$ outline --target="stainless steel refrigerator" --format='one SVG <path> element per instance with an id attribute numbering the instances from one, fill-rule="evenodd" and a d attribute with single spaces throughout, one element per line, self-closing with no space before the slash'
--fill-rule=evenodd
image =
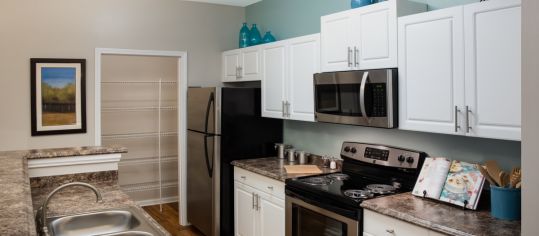
<path id="1" fill-rule="evenodd" d="M 234 235 L 233 167 L 230 163 L 234 160 L 275 156 L 274 143 L 282 142 L 283 121 L 278 119 L 261 118 L 261 92 L 259 88 L 211 88 L 189 88 L 188 92 L 187 111 L 188 118 L 187 171 L 187 220 L 194 226 L 207 236 L 228 235 Z"/>

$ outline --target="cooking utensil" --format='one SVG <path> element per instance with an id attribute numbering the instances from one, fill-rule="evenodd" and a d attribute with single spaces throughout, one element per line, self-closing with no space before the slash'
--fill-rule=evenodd
<path id="1" fill-rule="evenodd" d="M 521 169 L 518 167 L 516 167 L 512 169 L 510 177 L 510 184 L 511 188 L 516 188 L 516 186 L 521 180 Z"/>
<path id="2" fill-rule="evenodd" d="M 505 173 L 507 172 L 502 171 L 500 173 L 499 171 L 499 176 L 501 184 L 501 187 L 505 187 L 504 188 L 508 187 L 508 186 L 510 182 L 510 178 L 509 174 Z"/>
<path id="3" fill-rule="evenodd" d="M 498 165 L 496 161 L 493 160 L 485 161 L 486 169 L 489 174 L 495 181 L 498 185 L 498 186 L 502 187 L 504 186 L 502 183 L 500 172 L 502 172 Z"/>
<path id="4" fill-rule="evenodd" d="M 485 178 L 491 185 L 498 186 L 498 185 L 495 180 L 494 180 L 483 166 L 479 164 L 476 164 L 476 167 L 481 173 Z"/>

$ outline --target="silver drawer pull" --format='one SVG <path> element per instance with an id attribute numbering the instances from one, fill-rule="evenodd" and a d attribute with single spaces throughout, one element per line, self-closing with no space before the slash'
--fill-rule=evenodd
<path id="1" fill-rule="evenodd" d="M 396 232 L 392 229 L 386 229 L 386 232 L 392 234 L 394 234 Z"/>
<path id="2" fill-rule="evenodd" d="M 275 188 L 273 186 L 269 186 L 267 187 L 269 190 L 273 190 Z"/>
<path id="3" fill-rule="evenodd" d="M 240 178 L 244 180 L 246 180 L 246 176 L 241 176 Z"/>

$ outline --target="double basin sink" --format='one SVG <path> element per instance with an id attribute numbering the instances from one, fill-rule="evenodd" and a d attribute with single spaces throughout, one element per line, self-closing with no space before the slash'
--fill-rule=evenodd
<path id="1" fill-rule="evenodd" d="M 147 222 L 147 220 L 136 208 L 127 208 L 123 209 L 118 209 L 106 210 L 97 212 L 85 213 L 73 215 L 48 218 L 47 223 L 50 235 L 59 236 L 84 236 L 88 235 L 119 236 L 154 236 L 163 235 Z"/>

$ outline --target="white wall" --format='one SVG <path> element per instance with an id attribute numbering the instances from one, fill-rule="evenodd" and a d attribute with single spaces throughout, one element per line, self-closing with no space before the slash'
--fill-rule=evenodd
<path id="1" fill-rule="evenodd" d="M 539 1 L 535 0 L 523 0 L 523 4 L 522 11 L 523 15 L 522 19 L 523 25 L 523 42 L 522 46 L 523 54 L 523 73 L 522 90 L 523 94 L 522 115 L 523 122 L 522 135 L 522 162 L 523 172 L 522 213 L 522 235 L 529 236 L 539 235 L 539 224 L 537 223 L 539 218 L 539 172 L 537 168 L 539 164 L 539 107 L 537 103 L 539 100 L 539 95 L 538 91 L 539 87 L 539 29 L 538 25 L 539 21 Z"/>
<path id="2" fill-rule="evenodd" d="M 225 50 L 237 47 L 237 32 L 245 18 L 244 8 L 174 0 L 50 0 L 43 1 L 28 0 L 1 0 L 0 9 L 0 150 L 78 146 L 93 145 L 94 135 L 94 48 L 126 48 L 131 49 L 188 51 L 188 60 L 189 85 L 210 86 L 219 84 L 220 66 L 220 53 Z M 30 58 L 87 58 L 87 116 L 88 134 L 83 134 L 37 137 L 30 136 Z"/>

